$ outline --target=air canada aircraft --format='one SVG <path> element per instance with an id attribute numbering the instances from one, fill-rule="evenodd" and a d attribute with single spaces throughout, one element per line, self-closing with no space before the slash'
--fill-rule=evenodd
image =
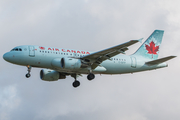
<path id="1" fill-rule="evenodd" d="M 140 47 L 134 54 L 130 55 L 125 55 L 125 51 L 127 51 L 128 47 L 142 40 L 143 39 L 137 40 L 131 40 L 128 42 L 106 49 L 96 52 L 92 52 L 81 50 L 65 49 L 61 48 L 49 47 L 40 46 L 28 45 L 19 46 L 14 48 L 9 52 L 5 53 L 3 57 L 5 61 L 18 65 L 26 66 L 28 70 L 26 77 L 29 78 L 30 76 L 31 68 L 33 67 L 44 68 L 40 72 L 40 78 L 45 81 L 56 81 L 59 79 L 65 79 L 69 75 L 75 79 L 73 83 L 73 87 L 78 87 L 81 83 L 76 79 L 83 74 L 87 74 L 87 79 L 92 81 L 95 77 L 95 74 L 121 74 L 138 72 L 156 69 L 165 67 L 169 66 L 165 62 L 177 56 L 170 56 L 158 59 L 159 52 L 162 39 L 164 32 L 163 30 L 155 30 L 150 36 Z"/>

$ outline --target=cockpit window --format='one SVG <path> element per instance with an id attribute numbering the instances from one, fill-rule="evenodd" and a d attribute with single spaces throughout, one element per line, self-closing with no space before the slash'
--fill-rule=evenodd
<path id="1" fill-rule="evenodd" d="M 15 48 L 10 51 L 22 51 L 22 49 L 20 48 Z"/>

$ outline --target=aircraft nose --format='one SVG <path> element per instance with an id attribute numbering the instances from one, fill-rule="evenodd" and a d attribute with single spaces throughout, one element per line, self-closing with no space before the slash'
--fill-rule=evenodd
<path id="1" fill-rule="evenodd" d="M 7 61 L 8 61 L 9 57 L 8 53 L 6 53 L 3 55 L 3 59 Z"/>

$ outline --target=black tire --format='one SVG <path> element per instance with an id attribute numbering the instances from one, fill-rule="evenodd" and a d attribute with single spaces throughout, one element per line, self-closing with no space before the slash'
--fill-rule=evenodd
<path id="1" fill-rule="evenodd" d="M 26 75 L 26 78 L 29 78 L 31 76 L 28 72 Z"/>
<path id="2" fill-rule="evenodd" d="M 75 80 L 72 85 L 73 85 L 74 89 L 75 88 L 79 86 L 80 86 L 80 82 L 76 80 Z"/>
<path id="3" fill-rule="evenodd" d="M 88 80 L 93 80 L 95 77 L 96 76 L 92 73 L 90 73 L 87 77 Z"/>

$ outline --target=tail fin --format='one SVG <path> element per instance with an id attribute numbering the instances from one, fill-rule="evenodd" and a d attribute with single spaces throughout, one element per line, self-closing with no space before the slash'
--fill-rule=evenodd
<path id="1" fill-rule="evenodd" d="M 155 30 L 149 37 L 141 46 L 133 55 L 141 56 L 148 59 L 155 60 L 158 58 L 159 51 L 162 39 L 164 32 L 163 30 Z"/>

